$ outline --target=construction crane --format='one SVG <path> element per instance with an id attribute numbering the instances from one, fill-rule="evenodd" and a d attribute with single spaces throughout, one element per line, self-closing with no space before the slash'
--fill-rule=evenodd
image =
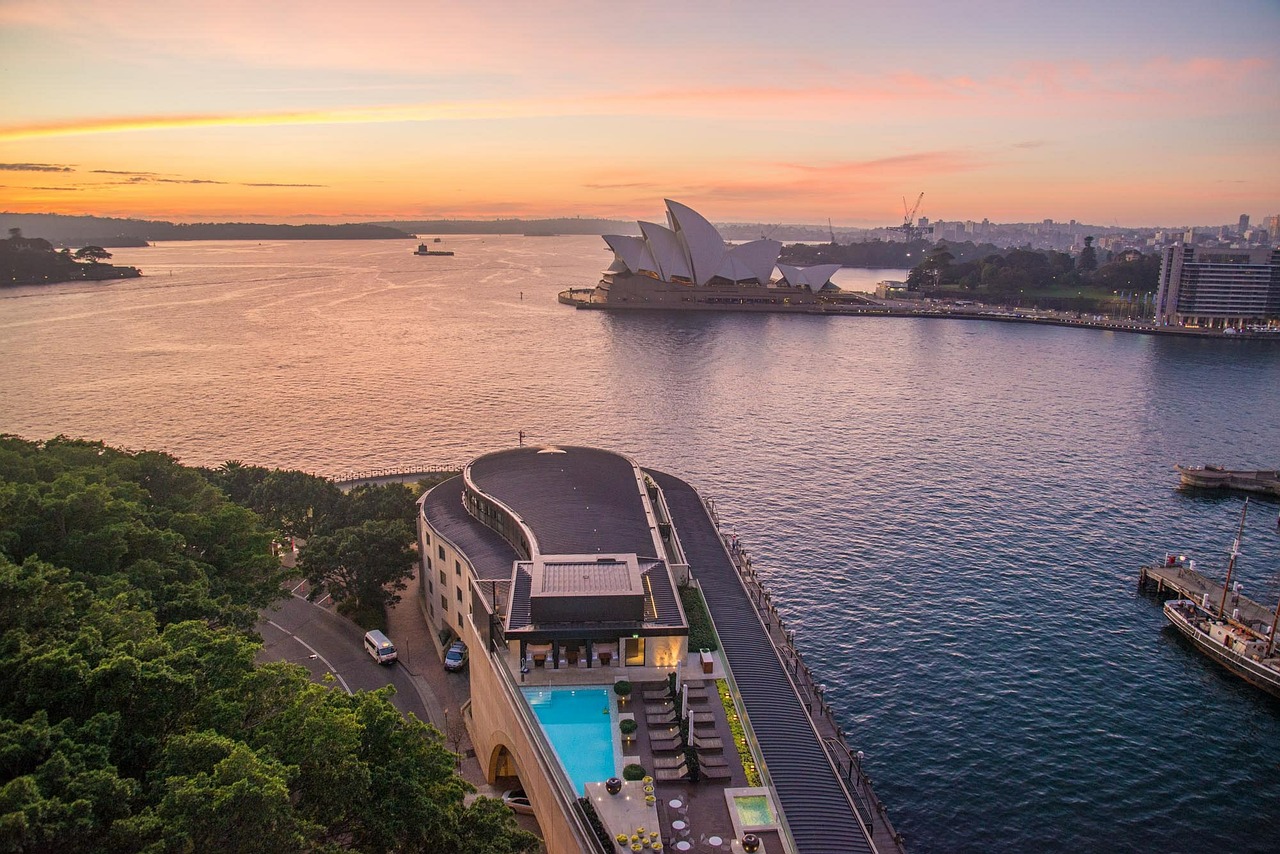
<path id="1" fill-rule="evenodd" d="M 916 220 L 916 215 L 919 210 L 924 195 L 921 191 L 914 205 L 909 208 L 906 197 L 903 197 L 903 205 L 904 215 L 903 224 L 895 229 L 902 232 L 907 242 L 917 240 L 928 234 L 932 234 L 932 226 L 918 226 Z"/>
<path id="2" fill-rule="evenodd" d="M 830 217 L 828 220 L 828 224 L 831 241 L 832 246 L 838 245 L 834 231 Z"/>

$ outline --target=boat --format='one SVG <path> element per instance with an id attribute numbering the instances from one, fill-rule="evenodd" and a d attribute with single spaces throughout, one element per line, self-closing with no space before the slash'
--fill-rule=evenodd
<path id="1" fill-rule="evenodd" d="M 430 249 L 426 243 L 420 243 L 414 254 L 420 256 L 453 256 L 455 252 L 448 250 L 444 250 Z"/>
<path id="2" fill-rule="evenodd" d="M 1280 699 L 1280 661 L 1274 646 L 1274 630 L 1264 636 L 1241 624 L 1215 614 L 1194 600 L 1180 599 L 1166 602 L 1163 610 L 1171 625 L 1200 651 L 1237 676 Z"/>
<path id="3" fill-rule="evenodd" d="M 1280 470 L 1229 470 L 1216 465 L 1186 466 L 1178 464 L 1174 468 L 1179 472 L 1182 486 L 1199 489 L 1225 489 L 1264 494 L 1280 498 Z"/>
<path id="4" fill-rule="evenodd" d="M 1165 603 L 1163 611 L 1171 626 L 1192 643 L 1195 648 L 1240 678 L 1280 699 L 1280 660 L 1275 645 L 1276 624 L 1280 621 L 1280 604 L 1271 619 L 1270 625 L 1263 625 L 1260 619 L 1242 619 L 1240 608 L 1235 607 L 1239 598 L 1239 584 L 1235 589 L 1231 612 L 1227 611 L 1228 596 L 1232 594 L 1231 581 L 1238 556 L 1249 504 L 1246 498 L 1236 538 L 1233 543 L 1221 596 L 1217 603 L 1211 602 L 1208 592 L 1198 601 L 1182 598 Z"/>

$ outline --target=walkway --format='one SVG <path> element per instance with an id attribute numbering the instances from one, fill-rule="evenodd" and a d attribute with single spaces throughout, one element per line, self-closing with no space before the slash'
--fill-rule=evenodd
<path id="1" fill-rule="evenodd" d="M 664 473 L 647 470 L 663 491 L 692 572 L 699 584 L 724 648 L 721 654 L 727 659 L 785 819 L 800 854 L 854 854 L 874 851 L 815 727 L 728 554 L 697 493 L 687 483 Z"/>

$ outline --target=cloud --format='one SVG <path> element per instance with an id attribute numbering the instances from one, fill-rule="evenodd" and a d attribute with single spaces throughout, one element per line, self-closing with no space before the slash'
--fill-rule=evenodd
<path id="1" fill-rule="evenodd" d="M 1046 140 L 1028 140 L 1020 142 L 1014 143 L 1010 147 L 1021 149 L 1034 149 L 1043 147 L 1049 144 Z"/>
<path id="2" fill-rule="evenodd" d="M 0 171 L 52 172 L 71 172 L 76 171 L 71 167 L 62 165 L 50 164 L 28 163 L 0 163 Z"/>
<path id="3" fill-rule="evenodd" d="M 221 185 L 226 184 L 229 182 L 206 179 L 195 179 L 175 178 L 155 177 L 150 174 L 140 174 L 130 177 L 125 183 L 129 184 L 148 183 L 191 184 L 212 184 Z"/>
<path id="4" fill-rule="evenodd" d="M 116 170 L 97 169 L 91 170 L 93 174 L 128 175 L 131 176 L 153 176 L 159 174 L 152 172 L 126 171 L 122 170 Z"/>
<path id="5" fill-rule="evenodd" d="M 586 183 L 582 185 L 585 189 L 600 190 L 637 189 L 653 190 L 663 186 L 653 182 L 631 182 L 629 183 Z"/>
<path id="6" fill-rule="evenodd" d="M 328 186 L 323 184 L 297 183 L 279 183 L 262 182 L 258 183 L 241 183 L 240 186 L 253 187 L 282 188 L 324 188 Z"/>

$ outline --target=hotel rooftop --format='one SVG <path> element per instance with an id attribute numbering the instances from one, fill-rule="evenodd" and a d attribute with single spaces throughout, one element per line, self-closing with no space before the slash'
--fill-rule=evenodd
<path id="1" fill-rule="evenodd" d="M 657 850 L 831 854 L 882 850 L 887 821 L 878 829 L 864 780 L 835 728 L 805 693 L 793 653 L 780 649 L 750 584 L 699 495 L 680 478 L 641 467 L 623 455 L 586 447 L 521 447 L 482 456 L 422 497 L 419 533 L 426 593 L 424 613 L 441 638 L 456 634 L 470 649 L 471 697 L 463 716 L 489 782 L 525 788 L 550 852 Z M 706 625 L 703 609 L 714 625 L 713 651 L 689 648 L 690 625 Z M 624 767 L 642 767 L 644 779 L 622 781 Z M 608 833 L 603 841 L 591 828 L 592 809 Z M 631 684 L 631 692 L 614 690 L 620 680 Z"/>

